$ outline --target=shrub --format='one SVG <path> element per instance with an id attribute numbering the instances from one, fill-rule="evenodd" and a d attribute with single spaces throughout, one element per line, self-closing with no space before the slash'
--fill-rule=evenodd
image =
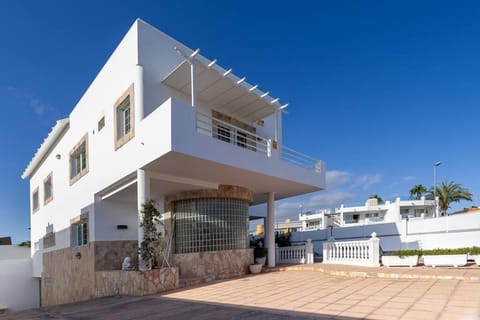
<path id="1" fill-rule="evenodd" d="M 409 256 L 422 255 L 423 251 L 419 249 L 414 249 L 416 250 L 403 250 L 386 252 L 382 255 L 387 256 L 398 256 L 401 258 L 403 258 Z"/>
<path id="2" fill-rule="evenodd" d="M 439 248 L 441 249 L 425 250 L 423 251 L 423 255 L 449 255 L 462 254 L 466 254 L 470 252 L 471 250 L 471 248 L 461 248 L 451 249 L 447 249 Z"/>
<path id="3" fill-rule="evenodd" d="M 261 258 L 267 256 L 268 250 L 267 252 L 267 248 L 261 247 L 258 247 L 254 248 L 254 259 L 259 258 Z"/>

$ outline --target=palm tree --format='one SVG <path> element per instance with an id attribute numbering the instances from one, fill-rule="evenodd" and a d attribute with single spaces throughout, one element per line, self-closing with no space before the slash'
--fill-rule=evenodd
<path id="1" fill-rule="evenodd" d="M 423 195 L 428 192 L 428 191 L 425 186 L 421 185 L 423 184 L 420 184 L 416 185 L 409 190 L 410 195 L 410 199 L 420 200 Z"/>
<path id="2" fill-rule="evenodd" d="M 436 194 L 439 200 L 439 205 L 443 216 L 447 216 L 447 211 L 450 206 L 451 202 L 458 202 L 462 200 L 472 201 L 472 195 L 467 188 L 461 188 L 461 184 L 455 183 L 452 181 L 448 183 L 443 181 L 440 186 L 436 188 Z"/>
<path id="3" fill-rule="evenodd" d="M 378 204 L 382 204 L 384 202 L 382 198 L 378 195 L 376 194 L 374 194 L 370 196 L 369 199 L 377 199 L 378 203 Z"/>

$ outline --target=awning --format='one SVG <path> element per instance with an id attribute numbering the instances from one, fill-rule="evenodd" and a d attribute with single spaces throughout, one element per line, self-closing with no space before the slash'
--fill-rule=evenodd
<path id="1" fill-rule="evenodd" d="M 251 123 L 283 110 L 287 105 L 281 105 L 278 98 L 273 98 L 269 96 L 269 92 L 263 92 L 258 89 L 258 85 L 252 86 L 244 80 L 247 78 L 240 78 L 232 74 L 232 70 L 226 70 L 216 65 L 216 60 L 211 61 L 201 56 L 197 56 L 194 61 L 196 67 L 197 81 L 197 88 L 196 93 L 198 101 L 217 111 Z M 191 66 L 189 61 L 187 59 L 179 65 L 167 76 L 162 81 L 162 83 L 190 97 L 191 93 Z"/>

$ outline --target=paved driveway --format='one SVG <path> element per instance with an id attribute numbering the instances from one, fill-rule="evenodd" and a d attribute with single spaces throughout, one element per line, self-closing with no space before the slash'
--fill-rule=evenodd
<path id="1" fill-rule="evenodd" d="M 142 297 L 113 297 L 78 303 L 17 313 L 6 316 L 0 316 L 0 320 L 7 319 L 113 319 L 117 320 L 136 319 L 299 319 L 404 319 L 426 320 L 431 319 L 480 319 L 480 282 L 455 280 L 422 280 L 358 278 L 337 277 L 318 272 L 298 271 L 261 274 L 172 292 L 156 296 Z"/>

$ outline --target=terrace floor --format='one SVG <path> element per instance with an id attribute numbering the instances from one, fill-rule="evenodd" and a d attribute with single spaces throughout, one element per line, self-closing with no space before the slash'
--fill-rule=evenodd
<path id="1" fill-rule="evenodd" d="M 48 307 L 4 315 L 0 319 L 113 319 L 117 320 L 136 319 L 310 319 L 422 319 L 480 319 L 480 280 L 470 279 L 459 280 L 454 277 L 476 274 L 480 268 L 472 267 L 459 269 L 449 268 L 428 269 L 429 273 L 445 276 L 451 275 L 451 279 L 414 277 L 408 278 L 391 276 L 401 274 L 414 276 L 423 272 L 423 268 L 377 268 L 389 276 L 379 277 L 373 275 L 381 273 L 368 267 L 366 272 L 358 267 L 316 265 L 308 266 L 279 268 L 277 272 L 269 272 L 177 290 L 158 295 L 145 297 L 111 297 L 53 307 Z M 345 275 L 333 275 L 328 272 L 341 272 Z M 322 267 L 332 268 L 326 272 L 318 269 Z"/>

